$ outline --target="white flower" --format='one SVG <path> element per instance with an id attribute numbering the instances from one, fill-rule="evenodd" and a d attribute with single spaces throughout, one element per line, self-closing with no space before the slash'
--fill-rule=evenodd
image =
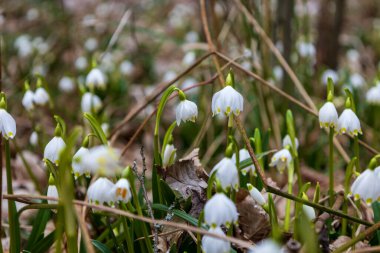
<path id="1" fill-rule="evenodd" d="M 243 96 L 232 87 L 228 85 L 224 88 L 218 92 L 217 92 L 213 95 L 212 102 L 212 109 L 213 115 L 216 115 L 222 112 L 227 116 L 228 116 L 232 113 L 233 113 L 237 116 L 243 109 Z"/>
<path id="2" fill-rule="evenodd" d="M 123 74 L 128 76 L 132 74 L 134 69 L 134 68 L 133 64 L 129 61 L 128 60 L 124 60 L 120 65 L 120 72 Z"/>
<path id="3" fill-rule="evenodd" d="M 33 52 L 33 46 L 31 41 L 29 35 L 21 35 L 15 40 L 14 45 L 15 47 L 18 51 L 18 55 L 21 57 L 26 57 L 32 54 Z"/>
<path id="4" fill-rule="evenodd" d="M 128 180 L 123 178 L 120 178 L 114 186 L 112 190 L 112 192 L 115 202 L 120 201 L 127 203 L 131 198 L 132 197 L 130 188 L 130 184 Z"/>
<path id="5" fill-rule="evenodd" d="M 49 185 L 47 191 L 47 197 L 52 197 L 56 198 L 60 197 L 58 195 L 57 187 L 54 185 Z M 48 204 L 55 204 L 58 202 L 55 200 L 47 200 L 48 202 Z"/>
<path id="6" fill-rule="evenodd" d="M 225 225 L 228 227 L 233 223 L 237 222 L 238 218 L 238 214 L 237 209 L 234 203 L 227 197 L 221 193 L 216 193 L 212 198 L 207 201 L 204 207 L 204 218 L 206 223 L 212 227 L 216 227 L 218 226 Z"/>
<path id="7" fill-rule="evenodd" d="M 271 160 L 270 166 L 276 166 L 280 173 L 282 173 L 287 166 L 291 163 L 292 159 L 292 157 L 288 149 L 282 149 L 274 154 Z"/>
<path id="8" fill-rule="evenodd" d="M 324 71 L 322 75 L 321 82 L 322 80 L 323 84 L 327 85 L 328 78 L 330 77 L 332 79 L 333 83 L 337 83 L 339 79 L 337 72 L 331 69 L 328 69 Z"/>
<path id="9" fill-rule="evenodd" d="M 282 80 L 283 76 L 283 69 L 279 66 L 278 65 L 274 67 L 273 70 L 273 74 L 274 78 L 278 81 Z"/>
<path id="10" fill-rule="evenodd" d="M 261 193 L 257 188 L 250 184 L 247 184 L 248 189 L 252 198 L 261 206 L 263 206 L 265 203 L 266 205 L 266 201 Z"/>
<path id="11" fill-rule="evenodd" d="M 371 88 L 367 91 L 366 96 L 366 100 L 369 104 L 380 105 L 380 85 L 378 85 L 376 86 Z"/>
<path id="12" fill-rule="evenodd" d="M 321 108 L 319 111 L 319 120 L 321 129 L 323 127 L 327 128 L 332 127 L 337 127 L 338 121 L 338 114 L 336 109 L 333 103 L 331 102 L 326 102 Z"/>
<path id="13" fill-rule="evenodd" d="M 88 153 L 82 156 L 82 166 L 90 171 L 95 174 L 105 175 L 110 176 L 115 176 L 116 173 L 119 173 L 121 168 L 119 164 L 120 157 L 120 153 L 116 150 L 108 146 L 101 145 L 90 148 Z"/>
<path id="14" fill-rule="evenodd" d="M 96 95 L 89 92 L 86 92 L 82 97 L 81 104 L 81 108 L 83 112 L 98 112 L 100 108 L 101 110 L 102 104 L 101 99 Z"/>
<path id="15" fill-rule="evenodd" d="M 185 99 L 185 100 L 180 101 L 176 108 L 176 117 L 177 125 L 179 126 L 182 120 L 183 122 L 190 121 L 195 122 L 196 119 L 198 115 L 198 110 L 197 105 L 193 102 Z"/>
<path id="16" fill-rule="evenodd" d="M 202 239 L 202 248 L 204 253 L 229 253 L 231 248 L 230 243 L 230 242 L 224 240 L 209 236 L 205 235 Z M 220 235 L 224 235 L 225 237 L 225 234 L 220 227 L 215 227 L 217 228 L 210 228 L 209 231 L 210 232 Z"/>
<path id="17" fill-rule="evenodd" d="M 49 96 L 45 89 L 42 87 L 40 87 L 35 91 L 33 99 L 35 104 L 41 105 L 45 105 L 49 100 Z"/>
<path id="18" fill-rule="evenodd" d="M 163 167 L 171 166 L 176 158 L 176 148 L 171 144 L 167 144 L 165 147 L 163 159 L 162 158 Z"/>
<path id="19" fill-rule="evenodd" d="M 194 31 L 192 31 L 188 32 L 185 36 L 185 41 L 189 43 L 194 43 L 198 41 L 199 39 L 198 33 Z"/>
<path id="20" fill-rule="evenodd" d="M 216 177 L 220 182 L 221 185 L 223 189 L 225 189 L 229 187 L 236 189 L 238 189 L 239 185 L 239 178 L 238 171 L 236 165 L 236 163 L 230 158 L 224 157 L 221 161 L 216 164 L 210 173 L 211 176 L 214 172 L 216 173 Z"/>
<path id="21" fill-rule="evenodd" d="M 306 205 L 304 205 L 302 206 L 303 210 L 303 211 L 308 219 L 310 220 L 314 220 L 316 217 L 315 211 L 314 208 L 311 207 Z"/>
<path id="22" fill-rule="evenodd" d="M 89 176 L 91 171 L 83 165 L 82 160 L 84 156 L 88 155 L 89 151 L 89 149 L 84 147 L 81 147 L 74 155 L 72 161 L 72 166 L 75 179 L 84 174 L 87 176 Z"/>
<path id="23" fill-rule="evenodd" d="M 284 148 L 289 145 L 290 146 L 292 146 L 292 143 L 289 135 L 287 134 L 283 139 L 282 144 L 283 148 Z M 299 143 L 298 138 L 295 138 L 295 144 L 297 150 L 299 146 Z"/>
<path id="24" fill-rule="evenodd" d="M 266 239 L 258 244 L 254 247 L 249 250 L 248 253 L 281 253 L 283 252 L 276 242 L 273 241 L 269 239 Z"/>
<path id="25" fill-rule="evenodd" d="M 365 80 L 364 79 L 360 74 L 356 73 L 350 76 L 350 81 L 351 85 L 355 88 L 359 88 L 363 86 L 365 84 Z"/>
<path id="26" fill-rule="evenodd" d="M 32 146 L 36 146 L 38 143 L 38 135 L 36 131 L 35 132 L 34 130 L 30 136 L 29 141 Z"/>
<path id="27" fill-rule="evenodd" d="M 165 73 L 163 77 L 163 82 L 166 83 L 171 81 L 177 77 L 177 73 L 175 71 L 171 70 L 170 70 L 166 72 Z"/>
<path id="28" fill-rule="evenodd" d="M 375 170 L 367 169 L 356 178 L 351 187 L 351 191 L 353 195 L 356 200 L 360 198 L 368 204 L 370 204 L 376 201 L 380 200 L 380 186 L 379 182 L 380 178 L 379 174 L 380 172 L 380 167 L 377 167 Z"/>
<path id="29" fill-rule="evenodd" d="M 239 150 L 239 161 L 240 163 L 247 159 L 250 159 L 249 151 L 243 148 Z M 255 173 L 255 168 L 254 164 L 252 164 L 245 168 L 244 168 L 241 170 L 243 175 L 245 175 L 249 172 L 251 173 Z M 234 153 L 231 158 L 234 163 L 236 164 L 236 154 Z"/>
<path id="30" fill-rule="evenodd" d="M 22 100 L 22 104 L 26 110 L 30 111 L 30 110 L 34 109 L 34 104 L 33 102 L 34 98 L 34 94 L 31 90 L 27 90 L 24 95 Z"/>
<path id="31" fill-rule="evenodd" d="M 191 52 L 187 52 L 184 57 L 182 61 L 182 63 L 186 66 L 188 66 L 194 63 L 196 59 L 196 55 L 194 51 L 189 51 Z"/>
<path id="32" fill-rule="evenodd" d="M 316 52 L 315 48 L 313 44 L 309 42 L 305 42 L 303 41 L 299 43 L 298 42 L 297 50 L 298 48 L 298 53 L 299 53 L 301 57 L 314 57 Z"/>
<path id="33" fill-rule="evenodd" d="M 82 57 L 78 57 L 75 62 L 75 66 L 77 70 L 85 70 L 87 68 L 88 64 L 87 59 L 85 57 L 81 56 Z"/>
<path id="34" fill-rule="evenodd" d="M 360 126 L 360 121 L 354 112 L 350 109 L 345 109 L 338 119 L 338 129 L 337 129 L 340 134 L 343 134 L 347 132 L 350 136 L 357 136 L 358 134 L 362 134 L 361 125 Z"/>
<path id="35" fill-rule="evenodd" d="M 74 84 L 73 80 L 70 77 L 64 76 L 59 80 L 59 89 L 64 92 L 70 92 L 74 90 Z"/>
<path id="36" fill-rule="evenodd" d="M 94 183 L 89 186 L 87 193 L 87 197 L 89 201 L 89 202 L 97 204 L 103 204 L 105 203 L 110 204 L 112 203 L 114 199 L 112 195 L 112 190 L 115 184 L 106 178 L 98 178 Z"/>
<path id="37" fill-rule="evenodd" d="M 0 109 L 0 130 L 2 134 L 2 136 L 6 139 L 13 139 L 16 134 L 16 123 L 13 117 L 4 109 Z"/>
<path id="38" fill-rule="evenodd" d="M 61 137 L 57 136 L 54 136 L 45 147 L 44 152 L 44 158 L 47 159 L 53 163 L 57 165 L 59 165 L 60 157 L 60 153 L 65 149 L 66 145 L 64 141 Z"/>
<path id="39" fill-rule="evenodd" d="M 99 88 L 104 89 L 106 86 L 106 81 L 105 77 L 103 73 L 100 69 L 96 68 L 93 68 L 88 74 L 86 78 L 86 86 L 91 89 L 95 88 Z"/>
<path id="40" fill-rule="evenodd" d="M 88 38 L 85 42 L 84 46 L 86 50 L 88 50 L 90 52 L 94 51 L 98 46 L 98 40 L 97 42 L 96 38 Z"/>

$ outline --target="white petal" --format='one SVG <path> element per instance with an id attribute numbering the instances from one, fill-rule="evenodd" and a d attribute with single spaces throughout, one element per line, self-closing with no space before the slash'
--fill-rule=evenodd
<path id="1" fill-rule="evenodd" d="M 16 134 L 16 123 L 14 119 L 6 110 L 2 109 L 0 109 L 0 127 L 2 134 L 5 139 L 9 139 L 7 138 L 13 139 Z"/>

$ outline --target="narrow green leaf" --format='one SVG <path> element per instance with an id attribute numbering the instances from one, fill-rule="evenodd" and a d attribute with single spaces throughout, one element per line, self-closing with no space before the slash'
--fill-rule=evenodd
<path id="1" fill-rule="evenodd" d="M 112 251 L 104 244 L 96 240 L 92 240 L 92 243 L 96 249 L 98 249 L 100 252 L 105 253 L 112 253 Z"/>
<path id="2" fill-rule="evenodd" d="M 87 119 L 90 124 L 92 129 L 98 138 L 102 143 L 102 144 L 107 145 L 107 139 L 105 134 L 99 123 L 95 118 L 95 117 L 88 113 L 84 113 L 84 117 Z"/>
<path id="3" fill-rule="evenodd" d="M 59 116 L 58 115 L 54 115 L 54 118 L 59 125 L 60 125 L 62 132 L 62 137 L 65 138 L 66 132 L 66 124 L 64 120 Z"/>
<path id="4" fill-rule="evenodd" d="M 30 252 L 48 252 L 50 248 L 53 244 L 55 240 L 55 230 L 49 234 L 41 240 L 40 240 L 36 243 L 33 246 L 30 250 Z"/>
<path id="5" fill-rule="evenodd" d="M 32 248 L 32 247 L 37 241 L 40 236 L 44 234 L 44 231 L 47 223 L 50 217 L 50 210 L 44 209 L 40 209 L 37 214 L 33 223 L 33 228 L 30 235 L 29 236 L 25 249 L 27 250 Z M 44 201 L 45 203 L 47 202 L 45 201 Z"/>
<path id="6" fill-rule="evenodd" d="M 249 166 L 253 164 L 252 159 L 250 158 L 244 160 L 239 163 L 239 168 L 240 170 Z M 256 154 L 256 158 L 259 159 L 260 159 L 276 151 L 273 150 L 271 150 L 258 154 Z"/>

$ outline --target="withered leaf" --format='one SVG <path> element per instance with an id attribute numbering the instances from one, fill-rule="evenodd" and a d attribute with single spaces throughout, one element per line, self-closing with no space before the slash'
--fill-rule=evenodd
<path id="1" fill-rule="evenodd" d="M 269 219 L 269 215 L 256 203 L 245 189 L 240 189 L 237 195 L 237 208 L 239 215 L 239 227 L 241 231 L 240 234 L 243 238 L 256 242 L 260 241 L 266 238 L 269 234 L 271 230 Z"/>
<path id="2" fill-rule="evenodd" d="M 189 213 L 193 216 L 197 217 L 202 209 L 207 199 L 206 197 L 207 181 L 208 177 L 199 160 L 198 155 L 199 149 L 194 149 L 189 155 L 181 159 L 165 169 L 159 169 L 158 172 L 173 190 L 179 192 L 184 199 L 191 197 L 192 207 Z"/>

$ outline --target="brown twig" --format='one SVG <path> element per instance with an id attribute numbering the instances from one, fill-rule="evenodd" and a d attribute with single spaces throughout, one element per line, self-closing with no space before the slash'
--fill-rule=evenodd
<path id="1" fill-rule="evenodd" d="M 95 251 L 91 242 L 91 239 L 89 235 L 85 221 L 81 215 L 81 212 L 77 210 L 76 209 L 76 214 L 80 229 L 82 231 L 81 235 L 82 233 L 83 240 L 86 248 L 86 252 L 91 253 L 95 253 Z"/>

